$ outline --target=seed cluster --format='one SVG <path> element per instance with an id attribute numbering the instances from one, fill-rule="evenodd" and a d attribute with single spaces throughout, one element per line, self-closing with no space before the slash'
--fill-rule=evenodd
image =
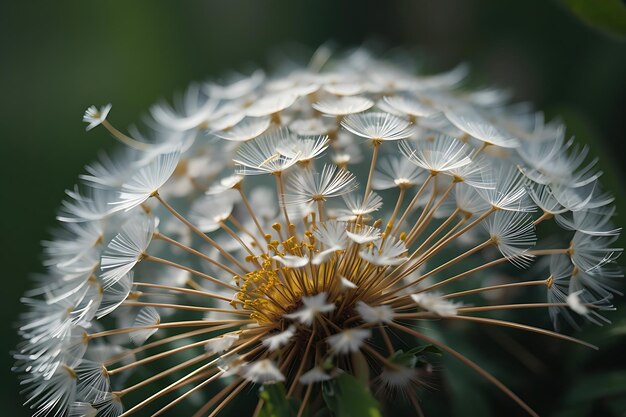
<path id="1" fill-rule="evenodd" d="M 621 231 L 612 225 L 612 197 L 600 189 L 595 161 L 587 162 L 587 149 L 574 145 L 559 122 L 545 122 L 541 113 L 507 103 L 507 94 L 495 89 L 469 90 L 462 88 L 465 66 L 438 75 L 417 76 L 414 69 L 358 49 L 333 57 L 322 47 L 306 66 L 287 65 L 273 77 L 259 70 L 248 76 L 234 74 L 228 81 L 193 84 L 174 106 L 164 103 L 153 105 L 145 131 L 125 135 L 107 120 L 112 106 L 90 107 L 83 116 L 89 130 L 100 125 L 126 146 L 89 164 L 58 212 L 59 227 L 44 245 L 46 273 L 23 299 L 26 308 L 19 330 L 23 341 L 17 348 L 15 365 L 34 416 L 94 416 L 161 415 L 184 403 L 196 404 L 195 416 L 218 414 L 249 385 L 284 383 L 287 397 L 299 399 L 298 417 L 322 404 L 322 385 L 344 373 L 360 376 L 383 402 L 399 391 L 422 416 L 418 390 L 431 377 L 432 369 L 422 357 L 406 353 L 406 346 L 432 346 L 472 368 L 534 416 L 532 408 L 476 363 L 421 329 L 420 321 L 443 325 L 452 320 L 523 330 L 586 345 L 583 341 L 550 330 L 483 316 L 495 310 L 547 308 L 557 329 L 564 321 L 575 327 L 584 320 L 602 324 L 621 273 L 615 262 L 623 249 L 611 247 Z M 527 287 L 543 287 L 548 299 L 537 302 Z M 529 302 L 514 303 L 521 295 Z"/>

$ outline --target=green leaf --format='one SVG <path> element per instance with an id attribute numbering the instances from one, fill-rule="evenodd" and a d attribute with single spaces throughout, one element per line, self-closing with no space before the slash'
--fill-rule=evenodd
<path id="1" fill-rule="evenodd" d="M 287 400 L 284 385 L 280 383 L 264 385 L 262 392 L 261 390 L 260 397 L 265 401 L 258 417 L 295 417 L 297 414 L 299 406 L 299 401 L 293 398 Z"/>
<path id="2" fill-rule="evenodd" d="M 562 0 L 562 3 L 575 15 L 587 24 L 595 28 L 616 36 L 622 37 L 626 37 L 626 7 L 621 0 Z"/>
<path id="3" fill-rule="evenodd" d="M 411 349 L 406 352 L 402 350 L 397 350 L 394 354 L 390 356 L 389 360 L 393 363 L 397 364 L 404 367 L 412 367 L 416 366 L 424 355 L 428 354 L 441 355 L 441 351 L 436 347 L 432 345 L 429 344 L 420 346 Z"/>
<path id="4" fill-rule="evenodd" d="M 335 417 L 382 417 L 378 403 L 373 397 L 368 388 L 358 379 L 348 374 L 344 373 L 334 379 L 323 383 L 323 397 L 328 407 Z"/>

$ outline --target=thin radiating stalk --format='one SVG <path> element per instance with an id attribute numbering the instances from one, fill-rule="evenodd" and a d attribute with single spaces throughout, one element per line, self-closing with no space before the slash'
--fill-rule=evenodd
<path id="1" fill-rule="evenodd" d="M 183 216 L 179 213 L 156 192 L 153 196 L 173 215 L 184 224 L 191 230 L 212 246 L 218 250 L 225 258 L 229 259 L 232 263 L 236 265 L 245 273 L 249 272 L 247 268 L 245 267 L 235 258 L 212 239 L 190 222 Z"/>
<path id="2" fill-rule="evenodd" d="M 150 403 L 166 394 L 183 382 L 205 371 L 216 364 L 218 360 L 231 356 L 238 352 L 240 350 L 258 341 L 264 334 L 262 334 L 250 340 L 225 353 L 225 354 L 193 371 L 167 386 L 156 393 L 145 399 L 120 415 L 119 417 L 125 417 L 141 409 Z M 257 348 L 241 356 L 250 354 L 263 346 L 258 346 Z"/>
<path id="3" fill-rule="evenodd" d="M 244 320 L 229 319 L 225 320 L 197 320 L 173 322 L 142 326 L 136 326 L 109 330 L 88 334 L 86 337 L 91 340 L 96 338 L 132 332 L 137 330 L 154 329 L 201 326 L 226 324 L 227 323 L 234 323 L 243 324 L 254 323 L 255 321 L 250 319 Z"/>
<path id="4" fill-rule="evenodd" d="M 146 302 L 132 301 L 124 301 L 121 305 L 130 306 L 140 306 L 138 307 L 150 306 L 159 308 L 174 309 L 184 310 L 188 311 L 211 312 L 227 313 L 232 314 L 249 316 L 252 311 L 244 310 L 240 310 L 217 308 L 211 307 L 195 306 L 175 304 L 161 303 Z"/>
<path id="5" fill-rule="evenodd" d="M 417 202 L 423 192 L 434 176 L 431 173 L 426 179 L 416 193 L 413 198 L 404 210 L 403 214 L 398 221 L 397 225 L 395 227 L 392 232 L 392 233 L 397 235 L 403 223 L 409 215 L 414 206 Z"/>
<path id="6" fill-rule="evenodd" d="M 205 386 L 218 379 L 222 375 L 223 371 L 218 371 L 218 372 L 204 381 L 189 390 L 182 395 L 166 405 L 156 412 L 152 414 L 152 417 L 156 417 L 160 415 L 169 409 L 182 401 Z"/>
<path id="7" fill-rule="evenodd" d="M 209 275 L 177 263 L 161 258 L 145 254 L 143 260 L 147 261 L 151 261 L 163 264 L 179 269 L 189 272 L 194 275 L 207 280 L 236 292 L 239 291 L 239 288 L 235 287 Z"/>
<path id="8" fill-rule="evenodd" d="M 217 299 L 228 302 L 232 301 L 232 298 L 202 290 L 197 290 L 165 285 L 141 282 L 133 282 L 133 286 L 145 287 L 152 288 L 162 289 L 175 292 L 186 293 L 186 294 L 202 296 Z"/>
<path id="9" fill-rule="evenodd" d="M 255 214 L 241 186 L 237 186 L 236 189 L 239 193 L 245 206 L 260 234 L 265 237 L 266 233 L 261 226 L 260 223 Z"/>
<path id="10" fill-rule="evenodd" d="M 381 143 L 378 141 L 373 141 L 373 149 L 371 161 L 364 193 L 363 201 L 366 201 L 371 191 L 371 184 L 376 164 L 378 158 L 379 150 Z"/>
<path id="11" fill-rule="evenodd" d="M 289 227 L 291 223 L 289 217 L 287 208 L 285 202 L 285 197 L 284 182 L 282 177 L 282 173 L 279 172 L 274 175 L 276 179 L 277 188 L 278 196 L 285 220 L 286 224 L 285 226 L 289 229 L 292 229 Z"/>
<path id="12" fill-rule="evenodd" d="M 528 286 L 532 286 L 541 285 L 547 286 L 549 281 L 548 279 L 544 280 L 540 280 L 519 282 L 506 284 L 502 284 L 472 289 L 449 294 L 442 296 L 445 298 L 450 298 L 474 294 L 482 292 L 496 290 L 512 288 Z"/>
<path id="13" fill-rule="evenodd" d="M 513 328 L 520 330 L 523 330 L 556 338 L 582 345 L 595 350 L 599 350 L 597 346 L 575 338 L 555 332 L 548 330 L 539 328 L 532 326 L 495 319 L 469 316 L 452 316 L 450 317 L 446 317 L 447 320 L 460 320 L 477 322 L 481 323 Z"/>
<path id="14" fill-rule="evenodd" d="M 423 230 L 423 229 L 429 225 L 431 220 L 435 213 L 441 206 L 445 202 L 447 198 L 454 188 L 457 182 L 452 182 L 443 194 L 439 198 L 438 202 L 428 211 L 428 215 L 426 217 L 423 221 L 418 220 L 411 230 L 408 234 L 407 239 L 407 245 L 410 245 L 419 235 Z"/>
<path id="15" fill-rule="evenodd" d="M 110 134 L 122 143 L 134 149 L 145 151 L 150 149 L 151 145 L 147 143 L 141 142 L 126 135 L 121 132 L 112 125 L 109 121 L 105 119 L 101 124 L 108 130 Z"/>
<path id="16" fill-rule="evenodd" d="M 159 232 L 154 234 L 154 238 L 157 239 L 162 240 L 175 246 L 193 255 L 197 256 L 234 276 L 238 275 L 235 271 L 212 258 L 171 238 Z"/>
<path id="17" fill-rule="evenodd" d="M 527 404 L 499 380 L 470 359 L 445 344 L 422 333 L 398 324 L 396 322 L 389 324 L 397 329 L 420 339 L 427 343 L 433 344 L 449 354 L 473 370 L 493 384 L 510 398 L 514 401 L 530 415 L 534 417 L 539 417 L 539 415 Z"/>

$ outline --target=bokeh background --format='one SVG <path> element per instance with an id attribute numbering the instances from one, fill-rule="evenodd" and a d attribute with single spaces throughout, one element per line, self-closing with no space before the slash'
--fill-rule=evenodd
<path id="1" fill-rule="evenodd" d="M 616 195 L 620 223 L 625 225 L 626 57 L 624 1 L 530 0 L 511 2 L 498 0 L 378 1 L 310 1 L 246 0 L 176 2 L 172 1 L 135 0 L 111 2 L 4 2 L 0 8 L 0 257 L 0 309 L 2 329 L 0 340 L 0 413 L 4 416 L 26 416 L 9 353 L 16 343 L 15 321 L 21 309 L 18 297 L 29 287 L 29 275 L 41 270 L 39 263 L 40 241 L 47 237 L 65 189 L 71 187 L 84 166 L 100 151 L 116 145 L 101 129 L 86 135 L 81 117 L 87 105 L 113 103 L 111 118 L 119 128 L 140 121 L 149 104 L 183 90 L 189 82 L 259 65 L 271 65 L 276 48 L 291 52 L 293 42 L 310 49 L 330 40 L 341 46 L 356 46 L 366 41 L 404 48 L 421 59 L 426 70 L 444 70 L 464 61 L 472 65 L 471 84 L 510 87 L 515 101 L 532 101 L 550 117 L 561 116 L 580 143 L 587 143 L 600 158 L 604 184 Z M 545 416 L 626 416 L 626 375 L 624 356 L 626 349 L 626 307 L 609 315 L 616 325 L 609 328 L 586 328 L 579 336 L 602 346 L 599 354 L 560 343 L 556 345 L 533 337 L 530 349 L 536 362 L 519 361 L 511 355 L 503 359 L 508 366 L 492 369 Z M 440 415 L 471 416 L 519 415 L 515 405 L 470 376 L 451 382 L 456 397 Z M 488 335 L 478 334 L 469 348 L 480 357 L 481 345 L 496 343 Z M 591 14 L 580 20 L 565 3 L 584 14 L 584 3 L 592 3 Z M 509 342 L 524 344 L 524 336 L 506 332 Z M 603 3 L 611 3 L 613 9 L 602 12 Z M 548 325 L 546 319 L 538 318 L 536 323 Z"/>

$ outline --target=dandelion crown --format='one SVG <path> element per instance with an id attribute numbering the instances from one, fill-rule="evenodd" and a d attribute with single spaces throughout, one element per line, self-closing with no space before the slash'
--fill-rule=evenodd
<path id="1" fill-rule="evenodd" d="M 307 66 L 283 68 L 278 76 L 259 71 L 219 83 L 193 84 L 173 107 L 162 102 L 151 107 L 146 129 L 124 134 L 107 121 L 111 106 L 90 107 L 83 116 L 88 130 L 100 126 L 126 146 L 87 165 L 78 185 L 67 191 L 52 240 L 43 242 L 46 272 L 23 300 L 26 309 L 18 329 L 22 339 L 14 354 L 27 402 L 35 416 L 77 416 L 178 415 L 177 407 L 193 405 L 192 416 L 216 415 L 247 390 L 280 386 L 297 416 L 313 414 L 328 399 L 328 387 L 341 387 L 339 380 L 358 381 L 383 404 L 399 392 L 418 415 L 422 415 L 420 389 L 432 371 L 427 351 L 452 357 L 472 369 L 533 416 L 533 409 L 481 366 L 422 329 L 424 323 L 442 327 L 451 321 L 512 328 L 586 345 L 581 341 L 551 330 L 489 317 L 490 311 L 539 308 L 548 310 L 557 331 L 563 322 L 575 327 L 584 320 L 602 324 L 621 273 L 615 262 L 622 250 L 612 246 L 621 231 L 612 225 L 613 200 L 597 183 L 601 174 L 587 158 L 587 148 L 576 147 L 559 122 L 548 123 L 528 106 L 507 104 L 507 94 L 493 89 L 469 91 L 460 86 L 467 71 L 464 65 L 439 75 L 416 75 L 412 68 L 377 58 L 362 48 L 335 57 L 321 47 Z M 512 304 L 492 303 L 495 291 L 528 295 L 542 287 L 545 299 Z M 249 413 L 263 414 L 269 398 L 263 395 Z"/>

